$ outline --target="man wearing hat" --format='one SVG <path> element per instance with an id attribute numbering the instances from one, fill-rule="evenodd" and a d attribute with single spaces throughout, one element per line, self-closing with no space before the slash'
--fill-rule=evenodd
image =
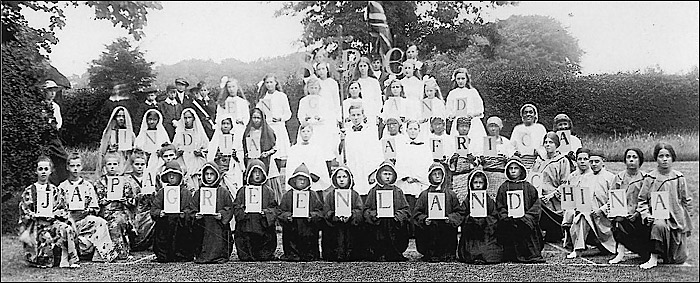
<path id="1" fill-rule="evenodd" d="M 150 109 L 155 109 L 160 111 L 157 100 L 156 101 L 157 95 L 157 89 L 153 87 L 142 87 L 136 91 L 136 99 L 144 99 L 143 97 L 145 96 L 144 102 L 138 104 L 138 108 L 136 112 L 134 117 L 135 121 L 142 121 L 144 113 Z M 135 123 L 134 128 L 135 131 L 139 131 L 140 123 Z"/>
<path id="2" fill-rule="evenodd" d="M 54 172 L 49 176 L 49 181 L 56 186 L 68 178 L 68 172 L 66 166 L 67 158 L 67 154 L 63 146 L 59 135 L 59 131 L 62 126 L 62 119 L 60 107 L 54 100 L 57 93 L 62 89 L 52 80 L 47 80 L 43 86 L 45 95 L 45 99 L 42 103 L 46 105 L 46 107 L 42 109 L 42 116 L 46 118 L 48 123 L 53 126 L 46 132 L 42 136 L 43 141 L 50 149 L 49 154 L 54 166 Z"/>
<path id="3" fill-rule="evenodd" d="M 177 90 L 177 94 L 176 98 L 180 104 L 185 104 L 185 100 L 190 100 L 189 95 L 187 95 L 186 90 L 189 86 L 189 83 L 183 78 L 179 78 L 175 80 L 175 86 Z"/>

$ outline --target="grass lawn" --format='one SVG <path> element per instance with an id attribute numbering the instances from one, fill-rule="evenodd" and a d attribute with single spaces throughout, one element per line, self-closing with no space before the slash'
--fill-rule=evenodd
<path id="1" fill-rule="evenodd" d="M 636 266 L 642 262 L 633 255 L 628 255 L 627 260 L 617 266 L 606 265 L 609 256 L 596 256 L 597 250 L 584 251 L 584 258 L 565 260 L 565 252 L 552 245 L 546 245 L 543 254 L 548 263 L 534 265 L 505 263 L 493 265 L 471 265 L 459 263 L 426 263 L 418 261 L 419 255 L 412 240 L 405 255 L 410 258 L 410 262 L 398 263 L 353 262 L 347 263 L 314 262 L 298 263 L 276 262 L 258 263 L 238 262 L 234 253 L 231 262 L 214 265 L 199 265 L 192 263 L 178 263 L 158 264 L 149 262 L 152 252 L 134 253 L 135 259 L 111 264 L 86 262 L 81 262 L 81 268 L 74 270 L 56 268 L 40 269 L 26 267 L 21 257 L 21 245 L 14 235 L 2 235 L 2 281 L 322 281 L 458 281 L 462 282 L 477 281 L 679 281 L 697 282 L 700 278 L 698 263 L 698 187 L 700 170 L 698 162 L 677 162 L 674 167 L 686 175 L 693 202 L 691 212 L 693 218 L 694 232 L 689 241 L 690 266 L 661 265 L 651 270 L 641 270 Z M 622 162 L 610 162 L 606 167 L 614 173 L 624 169 Z M 278 234 L 278 255 L 282 253 L 281 234 Z M 651 170 L 656 163 L 644 163 L 643 170 Z"/>

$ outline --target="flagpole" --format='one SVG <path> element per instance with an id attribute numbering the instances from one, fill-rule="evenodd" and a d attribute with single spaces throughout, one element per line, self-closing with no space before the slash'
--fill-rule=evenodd
<path id="1" fill-rule="evenodd" d="M 347 70 L 343 70 L 340 74 L 340 82 L 339 80 L 340 87 L 339 91 L 340 99 L 341 122 L 340 126 L 340 130 L 343 131 L 345 122 L 344 121 L 344 111 L 343 102 L 345 95 L 344 96 L 345 86 L 344 88 L 345 82 L 345 77 L 344 72 Z M 338 29 L 338 45 L 339 51 L 341 58 L 341 68 L 344 62 L 343 53 L 343 40 L 342 38 L 343 26 L 339 24 Z M 342 156 L 339 164 L 344 166 L 346 158 L 345 139 L 341 140 L 342 146 Z"/>

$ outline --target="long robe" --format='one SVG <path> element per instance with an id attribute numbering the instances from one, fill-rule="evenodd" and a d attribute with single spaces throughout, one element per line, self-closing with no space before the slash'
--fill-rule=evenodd
<path id="1" fill-rule="evenodd" d="M 185 173 L 182 181 L 188 183 L 188 187 L 192 190 L 191 195 L 198 187 L 201 176 L 200 171 L 206 160 L 206 155 L 205 151 L 209 148 L 209 139 L 202 124 L 195 110 L 191 108 L 187 108 L 182 111 L 172 142 L 178 149 L 183 151 L 181 158 L 185 167 L 184 169 Z M 192 128 L 186 129 L 184 115 L 189 111 L 194 117 Z M 199 151 L 202 155 L 197 155 L 194 151 Z"/>
<path id="2" fill-rule="evenodd" d="M 245 188 L 239 189 L 234 202 L 233 210 L 236 219 L 235 240 L 236 249 L 239 260 L 244 261 L 266 261 L 275 259 L 274 253 L 276 249 L 277 242 L 276 229 L 275 225 L 278 212 L 278 205 L 275 199 L 274 191 L 267 185 L 263 185 L 261 198 L 262 202 L 262 213 L 245 213 L 246 205 Z"/>
<path id="3" fill-rule="evenodd" d="M 496 208 L 496 203 L 492 197 L 487 193 L 485 202 L 487 211 L 487 217 L 475 217 L 471 216 L 471 198 L 467 197 L 462 204 L 465 210 L 465 216 L 461 228 L 461 235 L 458 246 L 457 251 L 459 261 L 467 263 L 500 263 L 503 259 L 503 247 L 498 242 L 497 233 L 497 224 L 500 218 L 500 214 Z M 484 187 L 488 187 L 490 181 L 487 177 Z M 470 184 L 475 173 L 481 171 L 476 171 L 470 175 Z"/>
<path id="4" fill-rule="evenodd" d="M 22 194 L 22 198 L 19 204 L 20 217 L 19 221 L 20 227 L 20 234 L 19 239 L 23 244 L 23 256 L 25 260 L 30 266 L 53 267 L 56 263 L 54 262 L 55 252 L 60 252 L 60 267 L 67 267 L 79 261 L 78 254 L 75 245 L 75 241 L 76 233 L 72 226 L 63 221 L 56 219 L 58 217 L 65 217 L 65 200 L 57 187 L 51 184 L 43 184 L 35 183 L 25 188 Z M 44 187 L 52 192 L 47 197 L 53 198 L 53 204 L 52 217 L 43 217 L 34 215 L 37 211 L 37 205 L 43 205 L 38 203 L 37 192 L 37 187 Z"/>
<path id="5" fill-rule="evenodd" d="M 369 76 L 365 78 L 358 78 L 357 80 L 361 87 L 362 93 L 363 107 L 369 123 L 377 126 L 377 118 L 380 112 L 382 105 L 382 93 L 379 81 L 375 78 Z"/>
<path id="6" fill-rule="evenodd" d="M 392 184 L 383 184 L 378 177 L 378 182 L 369 192 L 366 199 L 363 213 L 366 221 L 369 225 L 368 229 L 372 238 L 370 243 L 369 252 L 369 259 L 377 261 L 404 261 L 408 260 L 402 254 L 406 251 L 409 242 L 408 223 L 410 220 L 410 210 L 403 191 L 399 188 Z M 393 198 L 394 218 L 377 218 L 377 201 L 376 192 L 379 190 L 393 190 Z M 388 166 L 393 169 L 389 162 L 384 161 L 381 167 Z M 382 170 L 377 170 L 379 174 Z"/>
<path id="7" fill-rule="evenodd" d="M 497 194 L 496 201 L 496 206 L 500 216 L 498 227 L 499 240 L 502 244 L 504 249 L 503 260 L 510 261 L 528 263 L 539 263 L 544 262 L 541 252 L 544 247 L 542 239 L 542 233 L 539 225 L 541 209 L 541 201 L 537 194 L 536 190 L 529 182 L 522 180 L 514 181 L 508 180 L 501 185 Z M 525 213 L 524 217 L 516 218 L 508 217 L 507 191 L 516 191 L 522 189 Z M 525 167 L 521 166 L 522 171 Z"/>
<path id="8" fill-rule="evenodd" d="M 453 134 L 457 133 L 456 120 L 461 115 L 457 115 L 458 105 L 457 104 L 458 99 L 466 99 L 466 114 L 472 116 L 470 128 L 468 134 L 469 137 L 472 142 L 470 145 L 469 151 L 474 153 L 476 155 L 481 155 L 483 148 L 483 139 L 486 135 L 486 131 L 482 119 L 484 116 L 484 103 L 478 91 L 474 87 L 470 88 L 455 88 L 449 92 L 446 101 L 447 115 L 456 117 L 448 133 Z"/>
<path id="9" fill-rule="evenodd" d="M 192 207 L 193 201 L 192 195 L 189 188 L 184 184 L 180 186 L 180 214 L 166 214 L 162 217 L 159 216 L 164 207 L 164 189 L 160 188 L 156 193 L 150 213 L 152 218 L 155 219 L 154 236 L 153 251 L 158 262 L 193 261 L 195 243 L 193 242 L 191 230 L 192 220 L 194 215 Z"/>
<path id="10" fill-rule="evenodd" d="M 360 196 L 356 191 L 351 189 L 351 197 L 350 201 L 351 215 L 347 222 L 342 222 L 335 214 L 335 193 L 336 187 L 332 187 L 329 191 L 325 198 L 323 214 L 326 221 L 322 234 L 322 259 L 329 261 L 348 261 L 361 260 L 366 257 L 366 244 L 361 241 L 363 239 L 361 235 L 364 221 L 363 214 L 364 205 Z"/>
<path id="11" fill-rule="evenodd" d="M 134 142 L 134 147 L 142 149 L 147 154 L 147 163 L 146 170 L 155 171 L 161 165 L 159 161 L 160 159 L 157 155 L 157 151 L 161 148 L 163 143 L 167 142 L 171 143 L 170 137 L 164 127 L 163 115 L 156 109 L 149 109 L 144 113 L 139 132 Z M 155 113 L 158 117 L 158 122 L 155 130 L 153 130 L 149 133 L 147 122 L 147 118 L 150 113 Z"/>
<path id="12" fill-rule="evenodd" d="M 312 140 L 316 145 L 319 148 L 316 153 L 322 161 L 333 160 L 337 154 L 337 146 L 339 142 L 339 138 L 338 119 L 340 121 L 339 112 L 333 112 L 334 110 L 341 111 L 339 106 L 328 105 L 329 101 L 322 99 L 321 95 L 308 95 L 300 99 L 297 113 L 297 117 L 300 124 L 307 123 L 313 126 L 313 136 Z M 296 144 L 300 144 L 301 140 L 300 131 L 297 131 Z M 294 166 L 289 166 L 289 168 L 297 168 Z M 328 182 L 324 187 L 329 186 Z M 320 120 L 315 120 L 317 116 Z"/>
<path id="13" fill-rule="evenodd" d="M 563 218 L 563 211 L 561 208 L 561 201 L 554 193 L 559 187 L 567 182 L 570 171 L 570 164 L 567 157 L 557 152 L 555 156 L 546 160 L 538 159 L 532 169 L 532 172 L 537 172 L 542 174 L 542 181 L 540 188 L 542 192 L 542 196 L 552 195 L 550 199 L 543 203 L 540 224 L 543 231 L 545 231 L 545 241 L 556 243 L 561 242 L 563 238 L 564 232 L 561 226 Z"/>
<path id="14" fill-rule="evenodd" d="M 129 235 L 133 228 L 131 211 L 135 204 L 134 195 L 130 182 L 124 182 L 123 193 L 124 202 L 116 200 L 107 200 L 107 176 L 103 176 L 99 181 L 95 183 L 95 187 L 98 198 L 98 202 L 101 208 L 100 216 L 108 222 L 109 226 L 110 236 L 114 244 L 118 255 L 117 259 L 127 259 L 130 254 L 130 242 Z M 126 180 L 127 176 L 121 176 Z"/>
<path id="15" fill-rule="evenodd" d="M 689 213 L 692 200 L 689 193 L 685 176 L 680 171 L 672 170 L 667 174 L 662 174 L 657 170 L 653 170 L 648 173 L 649 177 L 646 178 L 640 191 L 638 201 L 638 210 L 644 220 L 650 217 L 653 209 L 650 198 L 652 192 L 667 191 L 669 195 L 669 219 L 655 219 L 651 227 L 651 252 L 659 255 L 664 261 L 664 263 L 684 263 L 688 258 L 687 248 L 688 238 L 693 230 L 692 223 Z"/>
<path id="16" fill-rule="evenodd" d="M 282 225 L 282 238 L 284 254 L 281 259 L 288 261 L 315 261 L 320 259 L 319 242 L 319 231 L 320 223 L 323 219 L 322 214 L 323 204 L 316 192 L 308 190 L 309 194 L 309 218 L 293 218 L 290 222 L 287 217 L 292 217 L 293 203 L 293 192 L 297 189 L 289 190 L 283 195 L 279 212 L 278 219 Z"/>
<path id="17" fill-rule="evenodd" d="M 617 174 L 612 189 L 616 190 L 621 189 L 625 190 L 625 197 L 627 201 L 627 216 L 619 216 L 612 218 L 612 226 L 613 236 L 618 245 L 622 244 L 629 250 L 636 253 L 641 256 L 644 261 L 648 260 L 650 253 L 650 244 L 649 246 L 650 231 L 649 226 L 643 225 L 641 215 L 637 210 L 638 199 L 641 188 L 647 175 L 646 173 L 639 171 L 634 175 L 630 175 L 626 170 Z"/>
<path id="18" fill-rule="evenodd" d="M 154 222 L 150 215 L 150 210 L 153 204 L 153 199 L 156 192 L 148 193 L 144 193 L 142 190 L 143 181 L 146 176 L 138 177 L 132 174 L 126 177 L 128 182 L 130 182 L 134 196 L 135 206 L 133 209 L 133 224 L 136 234 L 131 243 L 131 251 L 138 251 L 151 250 L 153 243 L 153 238 Z"/>
<path id="19" fill-rule="evenodd" d="M 457 229 L 461 224 L 463 220 L 464 207 L 460 205 L 457 195 L 451 189 L 444 189 L 439 186 L 431 185 L 428 189 L 424 190 L 418 197 L 413 213 L 413 218 L 416 227 L 415 236 L 416 250 L 424 256 L 422 260 L 432 262 L 455 261 L 458 241 L 457 236 Z M 445 199 L 445 205 L 444 209 L 446 220 L 440 219 L 432 219 L 430 225 L 426 225 L 425 221 L 428 217 L 428 206 L 439 205 L 428 199 L 429 193 L 444 193 Z"/>
<path id="20" fill-rule="evenodd" d="M 368 178 L 371 173 L 383 160 L 383 154 L 381 142 L 376 138 L 377 128 L 366 122 L 359 131 L 354 131 L 351 126 L 346 126 L 345 149 L 346 164 L 353 173 L 355 186 L 354 188 L 361 196 L 365 196 L 370 191 L 371 187 L 369 183 Z"/>
<path id="21" fill-rule="evenodd" d="M 605 207 L 608 201 L 608 191 L 613 185 L 615 175 L 603 168 L 597 174 L 593 172 L 585 174 L 581 176 L 580 185 L 591 189 L 592 193 L 591 208 L 591 212 L 581 212 L 574 215 L 572 224 L 569 229 L 574 249 L 586 249 L 586 241 L 590 232 L 593 232 L 595 237 L 592 243 L 598 247 L 601 252 L 615 253 L 616 245 L 612 231 L 612 224 L 610 220 L 607 216 L 607 210 Z"/>
<path id="22" fill-rule="evenodd" d="M 222 183 L 217 187 L 216 194 L 216 212 L 221 213 L 221 219 L 217 219 L 212 215 L 203 215 L 201 219 L 195 219 L 193 227 L 193 236 L 195 244 L 195 263 L 223 263 L 228 261 L 231 254 L 229 249 L 230 235 L 230 230 L 229 223 L 233 217 L 233 200 L 230 192 Z M 201 186 L 195 193 L 192 199 L 193 203 L 192 208 L 194 213 L 199 212 L 201 203 L 200 204 Z"/>
<path id="23" fill-rule="evenodd" d="M 107 220 L 97 216 L 100 210 L 97 194 L 93 185 L 88 181 L 79 177 L 76 182 L 66 180 L 60 184 L 58 188 L 63 196 L 66 200 L 66 206 L 68 210 L 69 222 L 73 227 L 77 235 L 77 247 L 78 255 L 82 258 L 87 258 L 93 261 L 102 261 L 111 262 L 115 260 L 117 256 L 113 243 L 110 237 Z M 83 199 L 84 206 L 83 210 L 74 210 L 70 204 L 72 198 Z"/>
<path id="24" fill-rule="evenodd" d="M 288 151 L 291 145 L 288 132 L 286 127 L 286 123 L 292 116 L 291 110 L 289 104 L 289 100 L 286 94 L 277 90 L 271 94 L 266 92 L 263 98 L 257 103 L 256 108 L 263 109 L 263 99 L 270 99 L 271 103 L 271 114 L 263 116 L 267 123 L 275 133 L 276 140 L 275 144 L 278 151 L 270 157 L 274 159 L 286 159 Z M 278 118 L 282 121 L 272 122 L 273 118 Z"/>
<path id="25" fill-rule="evenodd" d="M 118 106 L 113 109 L 107 124 L 101 137 L 99 151 L 96 164 L 97 164 L 98 168 L 102 168 L 104 155 L 109 151 L 109 146 L 114 144 L 118 145 L 116 151 L 120 156 L 123 161 L 127 160 L 133 150 L 136 137 L 133 126 L 131 116 L 128 109 L 123 106 Z M 126 130 L 127 140 L 129 141 L 124 149 L 118 146 L 124 141 L 119 141 L 118 130 Z M 119 127 L 116 120 L 116 115 L 119 110 L 123 110 L 125 117 L 124 127 Z M 132 169 L 127 167 L 124 162 L 120 162 L 120 167 L 117 173 L 122 174 L 126 172 L 130 172 Z M 102 170 L 99 175 L 101 176 L 106 174 L 106 171 Z"/>

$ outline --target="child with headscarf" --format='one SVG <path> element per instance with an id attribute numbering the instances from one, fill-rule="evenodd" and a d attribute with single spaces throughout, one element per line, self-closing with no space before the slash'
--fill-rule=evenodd
<path id="1" fill-rule="evenodd" d="M 352 174 L 347 167 L 341 166 L 334 171 L 331 177 L 332 185 L 325 194 L 323 216 L 325 219 L 325 224 L 322 233 L 322 259 L 329 261 L 352 261 L 364 259 L 366 256 L 366 243 L 362 234 L 364 221 L 363 213 L 364 205 L 360 196 L 354 189 L 354 179 Z M 347 203 L 350 208 L 350 216 L 340 215 L 336 210 L 336 201 L 341 201 Z M 342 195 L 336 196 L 336 191 L 340 192 L 342 191 L 349 192 L 346 200 Z"/>
<path id="2" fill-rule="evenodd" d="M 308 171 L 307 167 L 302 162 L 296 169 L 288 180 L 288 184 L 293 188 L 284 194 L 280 206 L 278 219 L 282 225 L 283 241 L 283 247 L 284 253 L 281 259 L 287 261 L 315 261 L 320 259 L 319 242 L 318 244 L 320 223 L 323 219 L 323 203 L 317 194 L 310 190 L 311 182 L 318 177 Z M 308 195 L 307 212 L 307 216 L 294 216 L 295 207 L 300 201 L 295 202 L 294 192 L 304 192 Z"/>
<path id="3" fill-rule="evenodd" d="M 285 192 L 283 176 L 281 176 L 277 164 L 271 157 L 277 152 L 277 134 L 268 123 L 264 113 L 260 108 L 254 108 L 251 112 L 251 118 L 244 132 L 243 137 L 244 163 L 247 169 L 249 159 L 258 159 L 263 162 L 264 166 L 267 170 L 265 173 L 275 195 L 275 199 L 279 204 L 281 197 Z"/>
<path id="4" fill-rule="evenodd" d="M 202 177 L 200 189 L 196 191 L 192 199 L 193 203 L 192 208 L 195 215 L 195 220 L 193 224 L 193 236 L 195 244 L 195 263 L 223 263 L 228 261 L 231 254 L 229 249 L 230 243 L 233 239 L 231 237 L 229 223 L 233 217 L 233 197 L 222 181 L 222 177 L 217 165 L 213 162 L 209 162 L 204 164 L 201 171 Z M 216 188 L 215 215 L 203 214 L 201 209 L 204 204 L 201 202 L 211 201 L 211 196 L 205 195 L 205 199 L 201 198 L 202 194 L 211 193 L 210 191 L 202 191 L 206 188 Z"/>
<path id="5" fill-rule="evenodd" d="M 133 150 L 135 138 L 131 117 L 127 109 L 122 106 L 116 106 L 113 110 L 108 121 L 108 123 L 103 132 L 102 136 L 97 160 L 97 164 L 101 164 L 102 160 L 107 152 L 118 152 L 122 161 L 124 163 Z M 130 168 L 120 168 L 120 174 L 130 171 Z M 126 135 L 119 135 L 120 131 L 124 131 Z M 101 171 L 100 175 L 104 175 L 105 171 Z M 125 141 L 119 139 L 126 139 Z M 119 145 L 125 145 L 122 147 Z"/>
<path id="6" fill-rule="evenodd" d="M 147 164 L 146 171 L 155 173 L 156 168 L 160 166 L 157 152 L 162 146 L 162 144 L 171 142 L 168 134 L 163 125 L 163 117 L 159 110 L 155 109 L 148 109 L 143 116 L 139 132 L 134 142 L 134 147 L 139 148 L 145 152 Z"/>
<path id="7" fill-rule="evenodd" d="M 447 262 L 456 260 L 457 238 L 457 228 L 462 224 L 464 209 L 456 195 L 450 188 L 445 186 L 444 183 L 446 172 L 442 164 L 436 162 L 431 165 L 428 173 L 428 177 L 430 184 L 426 190 L 422 191 L 417 200 L 412 216 L 416 229 L 416 245 L 417 251 L 423 255 L 421 261 L 434 262 Z M 429 210 L 435 206 L 444 212 L 444 219 L 431 219 L 429 216 Z M 443 208 L 437 199 L 440 193 L 444 198 Z"/>
<path id="8" fill-rule="evenodd" d="M 278 205 L 275 199 L 275 195 L 270 186 L 266 183 L 267 177 L 265 166 L 259 159 L 250 159 L 245 174 L 246 186 L 239 190 L 234 200 L 233 209 L 236 221 L 235 238 L 236 249 L 239 260 L 244 261 L 266 261 L 275 259 L 274 253 L 277 245 L 276 228 L 275 224 L 278 211 Z M 245 192 L 247 187 L 260 188 L 261 213 L 249 212 L 245 212 L 247 195 Z"/>
<path id="9" fill-rule="evenodd" d="M 193 194 L 198 187 L 199 183 L 202 165 L 206 162 L 205 153 L 209 145 L 209 140 L 196 112 L 191 108 L 183 109 L 172 143 L 182 151 L 182 159 L 185 167 L 183 181 L 187 183 Z"/>
<path id="10" fill-rule="evenodd" d="M 559 243 L 563 240 L 564 233 L 561 227 L 563 216 L 563 211 L 561 208 L 561 192 L 558 188 L 567 182 L 570 171 L 569 159 L 558 151 L 560 144 L 559 136 L 554 132 L 548 132 L 545 136 L 542 144 L 546 153 L 546 156 L 538 156 L 531 171 L 533 173 L 541 173 L 541 183 L 535 185 L 540 186 L 542 204 L 542 213 L 540 225 L 545 234 L 545 241 L 552 243 Z"/>
<path id="11" fill-rule="evenodd" d="M 155 222 L 153 251 L 156 257 L 153 262 L 165 263 L 166 262 L 185 262 L 192 261 L 194 256 L 194 248 L 195 244 L 192 240 L 191 226 L 194 213 L 193 205 L 194 201 L 188 185 L 182 181 L 184 175 L 179 164 L 176 161 L 172 160 L 166 163 L 160 178 L 163 186 L 159 189 L 154 198 L 154 202 L 150 212 Z M 180 213 L 166 213 L 165 208 L 165 190 L 164 186 L 175 186 L 179 187 L 180 202 Z"/>
<path id="12" fill-rule="evenodd" d="M 364 213 L 365 220 L 368 224 L 369 233 L 372 238 L 369 245 L 369 259 L 376 261 L 405 261 L 409 260 L 402 253 L 406 251 L 409 242 L 408 223 L 410 220 L 410 214 L 409 207 L 403 192 L 400 188 L 394 185 L 397 178 L 397 174 L 391 161 L 384 161 L 376 171 L 376 184 L 369 192 L 364 205 Z M 378 201 L 388 202 L 387 200 L 383 200 L 378 197 L 379 191 L 392 191 L 393 213 L 394 217 L 379 217 L 378 212 L 378 207 L 384 204 Z"/>
<path id="13" fill-rule="evenodd" d="M 576 159 L 575 154 L 578 149 L 582 147 L 582 143 L 580 139 L 572 133 L 570 134 L 568 143 L 570 146 L 568 152 L 561 152 L 562 155 L 566 156 L 569 160 L 572 166 L 572 171 L 575 170 L 574 165 L 576 163 Z M 569 116 L 563 113 L 555 115 L 553 128 L 555 132 L 559 131 L 568 130 L 572 131 L 573 125 L 572 121 Z"/>
<path id="14" fill-rule="evenodd" d="M 544 246 L 542 239 L 542 232 L 539 225 L 541 209 L 541 200 L 539 199 L 537 190 L 526 180 L 527 171 L 518 157 L 515 156 L 510 158 L 506 165 L 505 173 L 508 179 L 499 188 L 496 199 L 496 205 L 499 215 L 498 230 L 497 234 L 500 242 L 504 248 L 503 259 L 505 261 L 527 263 L 544 263 L 545 261 L 541 254 Z M 507 192 L 520 191 L 523 197 L 521 205 L 523 206 L 524 214 L 522 217 L 513 217 L 509 212 L 509 204 Z"/>
<path id="15" fill-rule="evenodd" d="M 543 140 L 547 130 L 542 124 L 538 123 L 538 112 L 536 107 L 532 104 L 525 104 L 520 109 L 520 114 L 523 123 L 515 126 L 511 135 L 511 142 L 516 151 L 514 154 L 520 157 L 527 170 L 531 169 L 537 157 L 542 150 L 542 146 L 539 145 L 539 141 Z"/>
<path id="16" fill-rule="evenodd" d="M 486 217 L 476 217 L 472 212 L 471 208 L 472 198 L 468 196 L 464 201 L 463 205 L 465 208 L 465 218 L 461 227 L 461 235 L 457 251 L 459 261 L 474 264 L 483 264 L 500 263 L 503 258 L 503 247 L 498 242 L 496 233 L 498 221 L 500 217 L 493 197 L 487 193 L 483 202 L 486 209 Z M 480 170 L 475 170 L 470 174 L 468 183 L 470 188 L 470 192 L 486 191 L 490 182 L 486 174 Z"/>

